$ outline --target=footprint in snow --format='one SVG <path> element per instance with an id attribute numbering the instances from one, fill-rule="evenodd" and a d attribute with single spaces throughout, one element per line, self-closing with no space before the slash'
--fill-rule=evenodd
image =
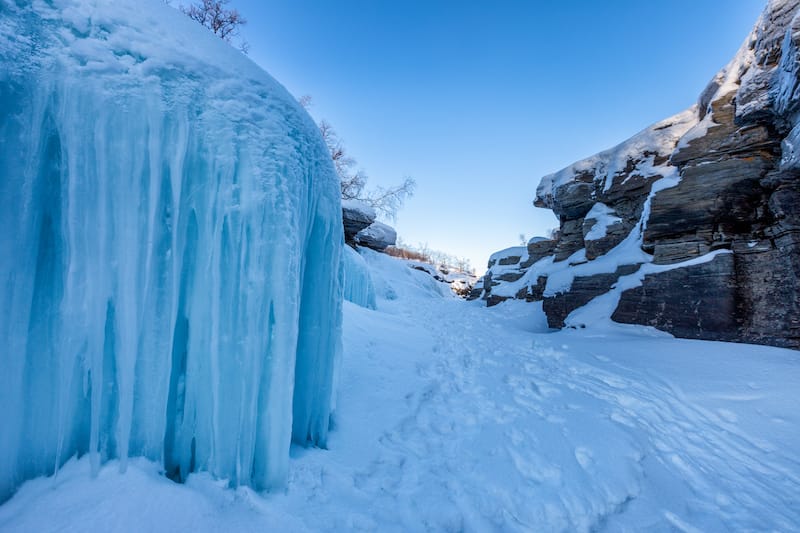
<path id="1" fill-rule="evenodd" d="M 574 453 L 576 460 L 582 468 L 586 471 L 590 469 L 594 463 L 594 457 L 590 449 L 583 447 L 578 447 L 574 449 Z"/>

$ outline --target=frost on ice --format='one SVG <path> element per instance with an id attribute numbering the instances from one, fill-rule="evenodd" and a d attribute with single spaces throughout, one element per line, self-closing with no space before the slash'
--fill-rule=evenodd
<path id="1" fill-rule="evenodd" d="M 338 181 L 315 126 L 285 90 L 246 58 L 178 12 L 155 1 L 57 0 L 46 3 L 2 3 L 0 18 L 0 270 L 0 501 L 7 499 L 22 480 L 56 471 L 70 456 L 89 454 L 95 471 L 103 460 L 139 456 L 162 462 L 166 474 L 181 480 L 191 471 L 204 470 L 231 483 L 267 488 L 284 483 L 291 440 L 325 446 L 341 323 L 339 270 L 342 236 Z"/>

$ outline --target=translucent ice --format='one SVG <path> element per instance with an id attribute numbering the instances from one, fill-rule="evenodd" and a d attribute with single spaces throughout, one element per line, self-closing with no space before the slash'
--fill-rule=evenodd
<path id="1" fill-rule="evenodd" d="M 94 469 L 107 458 L 140 456 L 162 461 L 167 474 L 180 480 L 194 470 L 205 470 L 232 483 L 268 488 L 285 482 L 290 441 L 325 445 L 341 325 L 340 255 L 343 241 L 338 181 L 314 123 L 279 84 L 240 54 L 183 15 L 157 1 L 55 0 L 0 4 L 0 266 L 0 502 L 24 479 L 54 472 L 70 455 L 90 453 Z"/>
<path id="2" fill-rule="evenodd" d="M 345 299 L 360 306 L 372 309 L 376 309 L 376 296 L 368 265 L 362 256 L 355 250 L 345 245 L 342 257 L 342 271 L 344 294 Z"/>

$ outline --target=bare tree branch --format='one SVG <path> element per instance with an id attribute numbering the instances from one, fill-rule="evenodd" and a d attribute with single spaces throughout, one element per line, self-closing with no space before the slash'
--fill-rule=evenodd
<path id="1" fill-rule="evenodd" d="M 236 9 L 227 9 L 226 6 L 230 0 L 201 0 L 198 2 L 190 5 L 189 7 L 181 6 L 180 9 L 183 13 L 210 30 L 222 39 L 230 43 L 234 37 L 239 37 L 239 28 L 247 22 Z M 247 42 L 242 40 L 239 45 L 239 48 L 242 52 L 247 53 L 249 46 Z"/>
<path id="2" fill-rule="evenodd" d="M 323 119 L 319 121 L 318 125 L 320 133 L 327 147 L 340 181 L 342 200 L 359 200 L 369 205 L 390 220 L 395 220 L 398 211 L 408 197 L 412 196 L 416 183 L 412 178 L 406 176 L 401 184 L 386 188 L 380 187 L 370 190 L 366 189 L 368 177 L 362 169 L 355 170 L 357 163 L 355 159 L 348 154 L 342 141 L 330 123 Z M 306 109 L 311 106 L 312 99 L 310 95 L 304 95 L 297 100 Z"/>

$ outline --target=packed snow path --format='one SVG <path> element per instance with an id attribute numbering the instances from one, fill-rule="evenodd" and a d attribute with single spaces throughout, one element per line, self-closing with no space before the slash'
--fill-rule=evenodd
<path id="1" fill-rule="evenodd" d="M 106 530 L 114 529 L 114 516 L 135 516 L 137 521 L 119 524 L 117 529 L 148 529 L 147 519 L 155 529 L 246 530 L 268 526 L 276 530 L 369 531 L 735 531 L 798 530 L 800 526 L 800 429 L 796 397 L 800 380 L 800 353 L 782 349 L 673 339 L 650 329 L 632 327 L 548 333 L 538 306 L 511 301 L 492 309 L 443 296 L 433 279 L 385 256 L 367 255 L 379 298 L 377 312 L 349 304 L 345 308 L 344 360 L 336 418 L 328 450 L 294 448 L 287 492 L 260 496 L 247 489 L 225 490 L 205 475 L 192 476 L 185 487 L 157 478 L 144 463 L 124 477 L 107 468 L 91 483 L 80 461 L 66 467 L 61 481 L 35 480 L 0 509 L 0 530 L 51 530 L 54 523 L 84 524 L 100 520 Z M 80 494 L 103 482 L 120 494 L 104 516 L 102 503 Z M 147 505 L 151 513 L 135 515 L 136 505 Z"/>
<path id="2" fill-rule="evenodd" d="M 379 407 L 403 399 L 406 409 L 383 427 L 369 464 L 358 469 L 353 482 L 383 519 L 403 530 L 415 527 L 452 530 L 561 530 L 671 528 L 690 530 L 767 529 L 791 530 L 800 527 L 800 513 L 795 503 L 800 490 L 799 432 L 794 422 L 769 413 L 791 411 L 794 398 L 791 383 L 798 384 L 797 354 L 711 343 L 690 342 L 652 336 L 590 337 L 581 334 L 537 335 L 509 324 L 507 313 L 525 313 L 525 307 L 485 309 L 451 300 L 437 300 L 399 312 L 398 322 L 407 321 L 393 339 L 369 339 L 368 330 L 381 331 L 373 324 L 352 337 L 367 343 L 363 351 L 379 354 L 392 341 L 416 374 L 416 383 L 402 375 L 400 365 L 376 388 L 395 391 L 395 398 L 376 397 L 362 416 L 376 416 Z M 759 351 L 784 356 L 786 368 L 759 366 Z M 361 310 L 350 309 L 349 321 L 368 324 Z M 415 355 L 401 349 L 410 344 L 430 348 Z M 338 436 L 349 439 L 351 428 L 344 428 Z M 413 341 L 401 332 L 418 331 Z M 344 390 L 343 413 L 348 407 L 348 393 Z M 348 370 L 361 375 L 364 369 L 352 367 Z"/>

